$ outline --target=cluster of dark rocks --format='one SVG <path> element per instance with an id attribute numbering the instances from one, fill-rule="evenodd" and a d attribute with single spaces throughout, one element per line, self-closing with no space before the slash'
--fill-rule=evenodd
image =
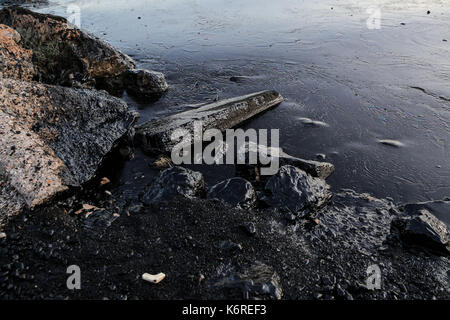
<path id="1" fill-rule="evenodd" d="M 71 299 L 84 298 L 141 299 L 222 298 L 270 299 L 450 299 L 450 238 L 449 229 L 450 200 L 400 205 L 351 190 L 333 192 L 325 180 L 335 169 L 331 163 L 295 158 L 278 149 L 247 143 L 243 154 L 246 159 L 261 152 L 276 158 L 281 167 L 271 176 L 261 175 L 262 163 L 236 165 L 235 177 L 208 186 L 201 173 L 163 160 L 174 146 L 170 136 L 178 128 L 190 129 L 194 121 L 200 119 L 205 125 L 204 130 L 215 128 L 226 130 L 280 103 L 284 100 L 276 91 L 265 91 L 200 106 L 196 109 L 153 120 L 135 129 L 137 113 L 129 110 L 125 102 L 114 96 L 125 90 L 141 98 L 155 99 L 169 88 L 163 75 L 157 72 L 136 69 L 132 59 L 101 40 L 83 31 L 69 27 L 66 20 L 56 16 L 40 14 L 18 7 L 0 9 L 0 189 L 0 299 Z M 154 167 L 166 166 L 140 194 L 126 195 L 115 189 L 107 178 L 102 178 L 102 169 L 119 150 L 130 150 L 134 142 L 148 155 L 159 155 Z M 66 286 L 66 267 L 77 263 L 83 271 L 83 291 L 69 291 Z M 375 289 L 367 285 L 368 268 L 374 264 L 381 270 L 382 287 Z M 166 272 L 167 278 L 156 286 L 150 286 L 139 279 L 144 272 Z M 126 159 L 128 152 L 118 152 Z"/>
<path id="2" fill-rule="evenodd" d="M 201 173 L 177 166 L 164 170 L 147 189 L 143 196 L 143 203 L 148 205 L 163 202 L 168 202 L 178 197 L 192 198 L 205 196 L 209 200 L 219 200 L 226 206 L 243 209 L 250 209 L 257 206 L 275 208 L 292 216 L 292 221 L 298 217 L 314 219 L 318 216 L 318 212 L 324 212 L 335 209 L 327 207 L 332 196 L 329 186 L 324 179 L 313 177 L 297 167 L 290 165 L 283 165 L 276 174 L 268 178 L 262 190 L 256 190 L 251 182 L 241 177 L 237 177 L 225 180 L 213 186 L 209 190 L 205 190 L 205 184 Z M 436 217 L 440 215 L 446 216 L 450 207 L 450 201 L 433 201 L 435 202 L 407 204 L 400 206 L 393 206 L 389 213 L 396 218 L 391 220 L 390 234 L 400 239 L 403 244 L 417 246 L 434 253 L 446 256 L 450 255 L 450 235 L 447 225 Z M 369 200 L 378 200 L 368 195 L 361 195 Z M 368 208 L 361 206 L 357 211 L 363 211 Z M 364 221 L 362 215 L 359 220 Z M 360 229 L 365 229 L 363 224 Z"/>

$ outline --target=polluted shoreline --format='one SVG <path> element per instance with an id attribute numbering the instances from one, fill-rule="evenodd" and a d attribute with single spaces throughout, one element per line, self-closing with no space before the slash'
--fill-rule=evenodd
<path id="1" fill-rule="evenodd" d="M 332 163 L 301 159 L 279 152 L 280 168 L 275 174 L 261 178 L 254 166 L 235 169 L 235 177 L 208 186 L 201 172 L 171 163 L 165 143 L 173 121 L 191 122 L 198 116 L 193 109 L 136 127 L 139 114 L 117 97 L 124 91 L 141 99 L 157 100 L 171 88 L 163 73 L 137 68 L 133 59 L 100 39 L 68 25 L 64 18 L 38 13 L 19 7 L 8 7 L 0 10 L 0 34 L 2 62 L 1 68 L 0 169 L 1 184 L 0 203 L 0 299 L 267 299 L 271 300 L 288 299 L 346 300 L 361 299 L 450 299 L 449 267 L 450 247 L 449 221 L 450 199 L 403 204 L 347 189 L 332 193 L 326 180 L 335 169 Z M 261 112 L 276 112 L 276 105 L 282 102 L 282 92 L 266 91 L 224 102 L 220 100 L 201 106 L 206 120 L 215 116 L 210 126 L 225 130 L 235 127 Z M 138 192 L 119 189 L 113 176 L 142 148 L 155 172 L 155 177 Z M 67 267 L 77 265 L 82 273 L 82 287 L 69 289 L 67 285 Z M 396 147 L 395 141 L 382 139 L 381 143 Z M 237 113 L 219 112 L 231 105 Z M 303 119 L 306 125 L 320 125 L 309 119 Z"/>

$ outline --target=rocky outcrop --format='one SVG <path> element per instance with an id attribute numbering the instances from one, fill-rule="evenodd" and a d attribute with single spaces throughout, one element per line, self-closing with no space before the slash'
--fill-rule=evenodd
<path id="1" fill-rule="evenodd" d="M 124 82 L 126 89 L 128 93 L 139 98 L 157 99 L 165 92 L 169 89 L 168 85 L 163 74 L 159 72 L 151 71 L 143 69 L 133 69 L 125 72 L 125 78 Z"/>
<path id="2" fill-rule="evenodd" d="M 258 114 L 275 106 L 283 101 L 282 95 L 274 91 L 265 91 L 225 100 L 209 104 L 206 104 L 198 108 L 179 113 L 162 118 L 152 120 L 139 127 L 136 132 L 136 140 L 146 152 L 156 152 L 171 153 L 172 149 L 178 142 L 171 139 L 171 135 L 177 130 L 185 129 L 192 134 L 195 121 L 201 121 L 203 126 L 202 130 L 215 129 L 222 131 L 234 127 Z"/>
<path id="3" fill-rule="evenodd" d="M 294 213 L 307 209 L 314 209 L 322 206 L 332 197 L 329 191 L 329 187 L 324 180 L 310 176 L 304 171 L 289 165 L 281 167 L 276 175 L 270 177 L 265 186 L 265 190 L 268 194 L 261 199 L 271 206 L 281 208 L 285 207 Z"/>
<path id="4" fill-rule="evenodd" d="M 233 207 L 249 208 L 255 203 L 256 199 L 256 193 L 251 183 L 244 179 L 240 178 L 232 178 L 221 182 L 213 186 L 210 190 L 207 195 L 207 199 L 218 199 L 223 201 Z"/>
<path id="5" fill-rule="evenodd" d="M 0 103 L 3 107 L 0 111 L 0 171 L 10 191 L 17 194 L 16 199 L 22 199 L 25 206 L 32 207 L 42 204 L 59 193 L 71 187 L 79 186 L 91 179 L 105 156 L 111 151 L 117 141 L 127 133 L 136 120 L 136 114 L 129 111 L 127 105 L 122 101 L 104 93 L 85 89 L 73 89 L 7 79 L 0 79 Z M 0 213 L 8 212 L 10 204 L 6 203 L 0 209 Z"/>
<path id="6" fill-rule="evenodd" d="M 398 235 L 405 244 L 420 247 L 446 255 L 450 255 L 450 233 L 448 228 L 445 223 L 441 221 L 432 213 L 434 211 L 430 208 L 437 206 L 441 207 L 446 206 L 447 210 L 450 209 L 450 202 L 446 201 L 435 202 L 412 204 L 408 204 L 403 207 L 404 214 L 393 220 L 392 225 L 392 232 Z M 450 211 L 446 211 L 448 216 Z"/>
<path id="7" fill-rule="evenodd" d="M 204 182 L 202 174 L 182 167 L 173 167 L 163 171 L 154 181 L 144 195 L 142 201 L 146 204 L 158 203 L 172 200 L 179 196 L 187 198 L 191 198 L 201 194 L 204 190 Z"/>
<path id="8" fill-rule="evenodd" d="M 21 46 L 21 37 L 19 33 L 6 25 L 0 24 L 0 78 L 12 78 L 27 81 L 31 81 L 36 73 L 32 62 L 32 51 L 25 49 Z"/>
<path id="9" fill-rule="evenodd" d="M 37 71 L 36 79 L 49 84 L 57 84 L 111 89 L 122 81 L 116 81 L 126 71 L 134 68 L 135 62 L 129 57 L 105 42 L 70 25 L 65 18 L 44 14 L 37 13 L 20 7 L 6 7 L 0 11 L 0 22 L 14 29 L 21 35 L 23 47 L 27 50 L 32 50 L 32 59 Z"/>

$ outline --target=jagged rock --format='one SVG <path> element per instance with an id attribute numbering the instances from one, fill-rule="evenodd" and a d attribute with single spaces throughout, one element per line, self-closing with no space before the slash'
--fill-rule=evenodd
<path id="1" fill-rule="evenodd" d="M 110 152 L 117 140 L 126 134 L 136 120 L 136 114 L 129 111 L 127 106 L 123 101 L 101 92 L 84 89 L 74 89 L 8 79 L 0 79 L 0 103 L 3 107 L 0 111 L 0 172 L 9 188 L 15 191 L 28 207 L 39 205 L 72 186 L 79 186 L 92 178 L 106 154 Z M 7 211 L 8 205 L 3 205 L 0 211 L 1 215 Z"/>
<path id="2" fill-rule="evenodd" d="M 295 213 L 310 208 L 318 208 L 325 204 L 331 197 L 328 184 L 323 179 L 311 177 L 304 171 L 290 165 L 286 165 L 281 167 L 276 175 L 270 177 L 265 186 L 265 190 L 270 194 L 263 197 L 263 201 L 274 207 L 285 207 Z"/>
<path id="3" fill-rule="evenodd" d="M 141 69 L 133 69 L 125 72 L 125 85 L 127 92 L 139 98 L 159 98 L 162 94 L 168 90 L 168 85 L 163 74 L 159 72 L 152 71 Z"/>
<path id="4" fill-rule="evenodd" d="M 253 180 L 257 177 L 261 178 L 260 170 L 262 166 L 260 162 L 260 157 L 257 155 L 261 155 L 266 158 L 270 158 L 278 161 L 279 166 L 291 165 L 300 169 L 315 177 L 325 179 L 333 173 L 335 169 L 333 164 L 326 162 L 322 162 L 310 160 L 306 160 L 292 156 L 284 152 L 282 148 L 269 147 L 252 142 L 246 142 L 242 150 L 237 155 L 237 157 L 242 157 L 245 164 L 243 165 L 237 165 L 237 172 L 238 174 Z M 253 165 L 248 164 L 252 156 L 258 159 L 258 163 Z"/>
<path id="5" fill-rule="evenodd" d="M 425 209 L 432 213 L 435 216 L 442 221 L 450 228 L 450 200 L 437 200 L 435 201 L 422 202 L 416 203 L 411 203 L 405 204 L 401 207 L 407 214 L 411 214 L 420 210 Z"/>
<path id="6" fill-rule="evenodd" d="M 251 183 L 244 179 L 240 178 L 233 178 L 222 181 L 211 188 L 207 195 L 207 199 L 217 199 L 222 200 L 227 203 L 234 207 L 239 207 L 246 208 L 250 207 L 255 203 L 256 199 L 256 193 Z"/>
<path id="7" fill-rule="evenodd" d="M 151 185 L 144 195 L 142 200 L 146 204 L 156 203 L 171 200 L 179 196 L 190 198 L 194 197 L 202 193 L 204 189 L 204 183 L 203 176 L 201 173 L 181 167 L 173 167 L 163 171 Z"/>
<path id="8" fill-rule="evenodd" d="M 32 51 L 25 49 L 20 45 L 21 37 L 19 33 L 6 25 L 0 24 L 0 78 L 12 78 L 26 81 L 30 81 L 34 78 L 35 70 L 32 61 Z"/>
<path id="9" fill-rule="evenodd" d="M 403 207 L 404 215 L 401 215 L 392 221 L 392 232 L 397 233 L 405 244 L 428 248 L 433 251 L 439 252 L 446 255 L 450 254 L 450 233 L 446 225 L 427 209 L 433 206 L 432 203 L 423 203 L 421 204 L 409 204 Z M 450 207 L 449 203 L 442 201 L 441 204 L 446 204 L 447 208 Z"/>
<path id="10" fill-rule="evenodd" d="M 0 12 L 0 22 L 14 29 L 21 35 L 23 47 L 33 52 L 33 61 L 38 73 L 36 79 L 49 84 L 58 84 L 78 86 L 85 86 L 109 89 L 112 84 L 116 85 L 121 84 L 120 78 L 125 71 L 134 68 L 135 62 L 129 57 L 105 42 L 68 24 L 67 19 L 47 14 L 41 14 L 19 7 L 5 7 Z"/>
<path id="11" fill-rule="evenodd" d="M 271 299 L 280 300 L 282 297 L 282 289 L 279 283 L 279 278 L 276 272 L 270 267 L 258 261 L 252 265 L 241 273 L 237 273 L 226 277 L 214 283 L 213 287 L 222 289 L 239 290 L 242 295 L 240 298 L 247 299 Z"/>
<path id="12" fill-rule="evenodd" d="M 172 148 L 179 143 L 171 139 L 171 135 L 177 130 L 185 129 L 192 134 L 193 130 L 193 125 L 195 121 L 201 121 L 203 125 L 203 131 L 210 129 L 217 129 L 223 131 L 226 129 L 234 127 L 241 123 L 266 110 L 277 105 L 283 101 L 282 95 L 274 91 L 264 91 L 260 92 L 203 105 L 201 107 L 172 115 L 162 118 L 152 120 L 139 127 L 136 132 L 136 142 L 146 151 L 151 152 L 156 150 L 171 154 Z"/>

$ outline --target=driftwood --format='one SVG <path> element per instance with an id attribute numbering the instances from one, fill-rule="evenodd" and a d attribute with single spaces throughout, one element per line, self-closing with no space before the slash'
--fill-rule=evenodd
<path id="1" fill-rule="evenodd" d="M 277 105 L 283 101 L 283 97 L 275 91 L 265 91 L 260 92 L 203 105 L 198 108 L 175 114 L 162 118 L 152 120 L 139 127 L 136 132 L 136 141 L 142 147 L 144 151 L 170 153 L 172 149 L 178 142 L 171 140 L 171 136 L 174 131 L 178 129 L 185 129 L 192 132 L 194 121 L 201 121 L 203 126 L 204 131 L 215 128 L 222 131 L 236 126 L 260 113 L 269 109 Z"/>

